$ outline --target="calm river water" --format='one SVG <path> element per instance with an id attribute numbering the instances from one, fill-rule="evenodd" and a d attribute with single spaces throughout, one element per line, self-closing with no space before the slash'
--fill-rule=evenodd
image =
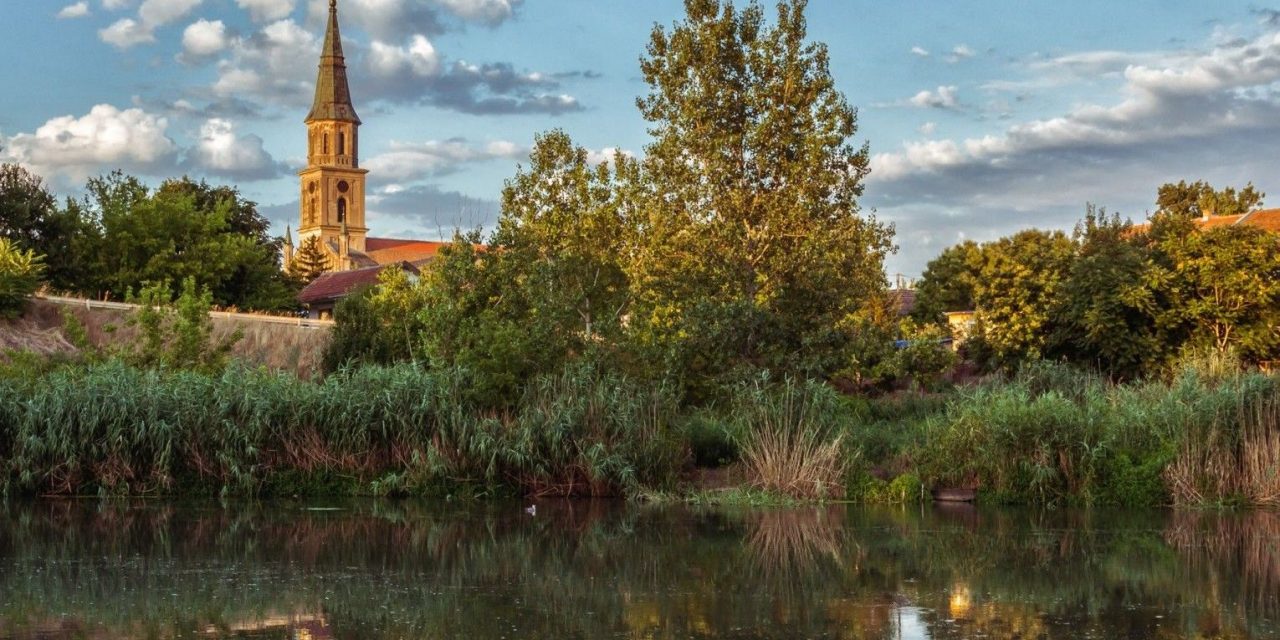
<path id="1" fill-rule="evenodd" d="M 605 503 L 542 502 L 532 516 L 519 504 L 473 507 L 411 502 L 272 503 L 252 506 L 68 501 L 0 504 L 0 638 L 635 638 L 928 638 L 1280 638 L 1280 514 L 1034 511 L 957 508 L 872 509 L 842 506 L 792 510 L 695 510 Z"/>

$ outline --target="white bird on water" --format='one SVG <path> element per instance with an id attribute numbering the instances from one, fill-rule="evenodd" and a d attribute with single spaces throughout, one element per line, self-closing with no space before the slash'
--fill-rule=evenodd
<path id="1" fill-rule="evenodd" d="M 536 516 L 537 509 L 535 504 L 525 508 L 525 512 L 532 516 Z"/>

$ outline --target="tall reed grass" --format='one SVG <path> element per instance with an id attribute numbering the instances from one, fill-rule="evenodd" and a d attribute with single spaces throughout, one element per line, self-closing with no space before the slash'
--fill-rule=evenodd
<path id="1" fill-rule="evenodd" d="M 836 392 L 820 382 L 788 379 L 778 384 L 763 380 L 741 387 L 733 398 L 733 419 L 739 423 L 738 432 L 744 434 L 741 449 L 741 459 L 753 484 L 764 490 L 796 498 L 817 499 L 838 497 L 842 494 L 848 460 L 842 447 L 846 422 Z"/>
<path id="2" fill-rule="evenodd" d="M 102 493 L 140 495 L 204 489 L 242 495 L 270 492 L 280 477 L 345 479 L 350 492 L 421 493 L 466 485 L 543 494 L 612 495 L 664 484 L 683 461 L 683 449 L 668 434 L 673 405 L 669 394 L 640 387 L 585 366 L 531 381 L 525 396 L 511 410 L 491 411 L 468 402 L 468 376 L 462 371 L 433 372 L 412 366 L 366 367 L 336 374 L 314 383 L 293 376 L 234 366 L 221 375 L 143 370 L 110 361 L 81 368 L 63 368 L 38 379 L 0 379 L 0 472 L 6 492 L 65 494 Z"/>

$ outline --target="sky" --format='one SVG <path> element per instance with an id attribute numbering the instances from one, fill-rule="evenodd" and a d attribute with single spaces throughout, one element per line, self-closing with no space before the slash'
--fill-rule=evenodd
<path id="1" fill-rule="evenodd" d="M 1027 1 L 810 0 L 808 11 L 810 38 L 827 44 L 836 85 L 859 111 L 857 143 L 868 142 L 873 160 L 861 208 L 895 227 L 898 252 L 886 260 L 886 274 L 916 277 L 942 249 L 966 239 L 988 241 L 1028 227 L 1071 230 L 1089 202 L 1139 221 L 1152 209 L 1156 188 L 1167 181 L 1206 179 L 1217 186 L 1254 185 L 1280 195 L 1280 41 L 1280 10 L 1256 2 L 1147 0 L 1052 2 Z M 44 177 L 56 193 L 76 197 L 87 179 L 119 168 L 153 183 L 181 174 L 239 186 L 281 232 L 298 217 L 296 172 L 305 164 L 305 117 L 311 101 L 328 0 L 6 0 L 0 8 L 0 162 L 18 162 Z M 540 132 L 560 127 L 600 159 L 616 149 L 640 156 L 650 140 L 634 100 L 647 92 L 638 64 L 654 24 L 671 25 L 684 15 L 681 0 L 339 0 L 339 9 L 354 101 L 361 118 L 361 165 L 370 170 L 367 220 L 372 235 L 432 239 L 495 222 L 503 181 L 513 176 Z"/>

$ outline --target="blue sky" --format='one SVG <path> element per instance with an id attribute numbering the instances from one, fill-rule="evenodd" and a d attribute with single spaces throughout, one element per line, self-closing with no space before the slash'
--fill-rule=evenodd
<path id="1" fill-rule="evenodd" d="M 888 260 L 887 271 L 917 275 L 938 251 L 965 238 L 987 240 L 1027 227 L 1071 229 L 1089 201 L 1137 219 L 1144 217 L 1161 182 L 1204 178 L 1220 185 L 1253 184 L 1280 197 L 1280 166 L 1271 161 L 1280 136 L 1280 14 L 1263 4 L 1227 2 L 961 2 L 810 0 L 810 37 L 828 44 L 837 85 L 860 111 L 859 141 L 869 141 L 874 161 L 863 205 L 897 227 L 900 252 Z M 304 153 L 303 119 L 309 104 L 327 0 L 35 0 L 7 3 L 0 29 L 0 85 L 11 89 L 0 94 L 0 161 L 20 162 L 44 176 L 58 193 L 74 195 L 87 177 L 120 168 L 153 182 L 182 173 L 237 185 L 281 228 L 297 218 L 295 173 Z M 362 164 L 370 170 L 369 222 L 374 234 L 430 238 L 493 221 L 502 181 L 512 175 L 538 132 L 559 127 L 591 150 L 642 153 L 648 138 L 633 101 L 646 90 L 637 63 L 654 23 L 671 24 L 684 14 L 680 0 L 340 0 L 341 21 L 357 108 L 362 117 Z"/>

